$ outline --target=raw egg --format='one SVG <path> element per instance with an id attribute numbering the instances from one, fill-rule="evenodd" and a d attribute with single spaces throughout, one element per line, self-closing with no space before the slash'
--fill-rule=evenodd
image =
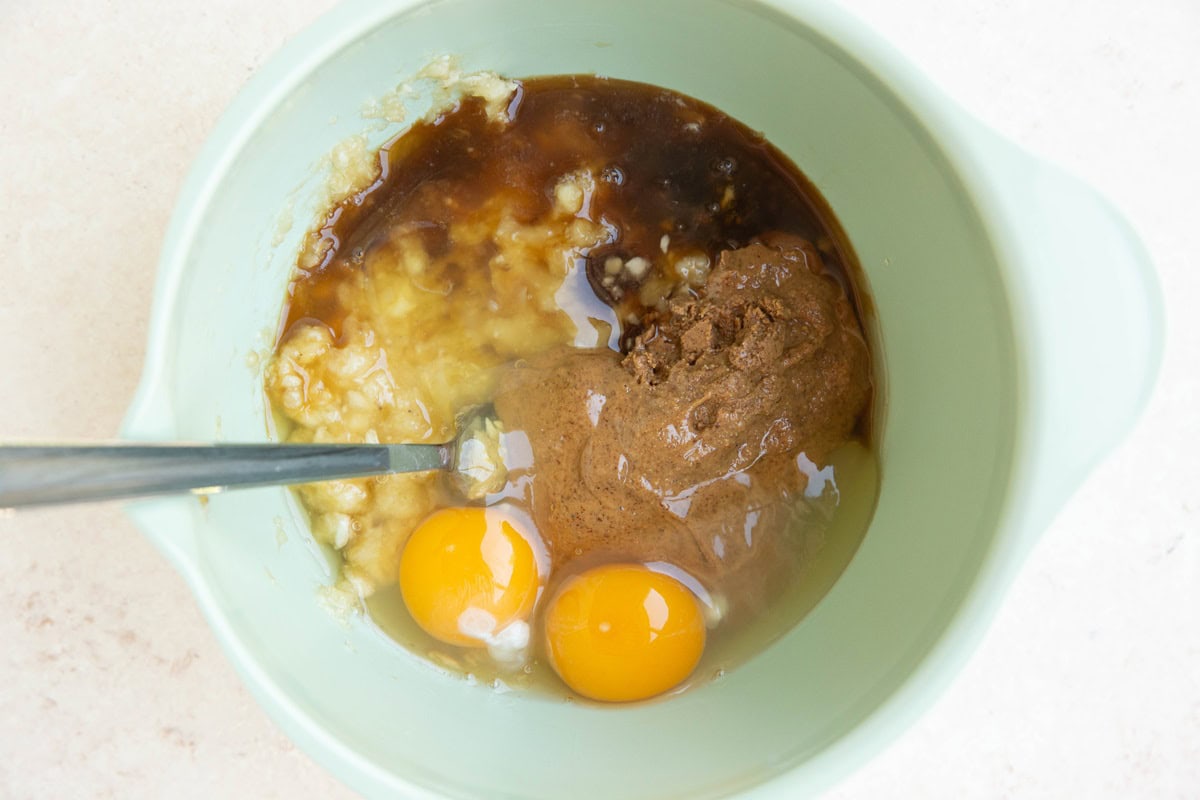
<path id="1" fill-rule="evenodd" d="M 439 510 L 425 519 L 410 536 L 401 555 L 399 581 L 402 597 L 412 617 L 422 629 L 441 642 L 468 647 L 485 647 L 503 638 L 515 623 L 521 623 L 526 639 L 529 631 L 524 622 L 534 606 L 540 581 L 533 549 L 508 515 L 490 508 L 466 507 Z"/>
<path id="2" fill-rule="evenodd" d="M 548 608 L 545 617 L 546 647 L 554 670 L 573 691 L 592 699 L 611 702 L 635 701 L 658 695 L 682 683 L 692 673 L 702 654 L 706 640 L 705 620 L 698 598 L 678 580 L 640 565 L 619 564 L 597 567 L 567 580 Z"/>

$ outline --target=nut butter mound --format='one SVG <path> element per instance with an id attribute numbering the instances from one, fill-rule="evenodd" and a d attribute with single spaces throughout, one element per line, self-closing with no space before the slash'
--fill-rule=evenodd
<path id="1" fill-rule="evenodd" d="M 625 356 L 608 350 L 555 349 L 509 371 L 494 403 L 508 430 L 524 430 L 533 449 L 533 515 L 557 565 L 588 553 L 636 561 L 667 561 L 709 582 L 775 551 L 778 538 L 790 518 L 790 499 L 805 486 L 795 460 L 801 452 L 818 464 L 851 435 L 870 393 L 869 354 L 855 314 L 840 285 L 826 274 L 819 255 L 809 241 L 777 235 L 762 242 L 722 253 L 701 295 L 673 299 L 664 311 L 650 312 Z"/>

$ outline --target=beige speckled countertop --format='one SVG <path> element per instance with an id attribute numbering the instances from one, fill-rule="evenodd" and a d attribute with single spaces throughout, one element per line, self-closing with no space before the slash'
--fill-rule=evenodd
<path id="1" fill-rule="evenodd" d="M 974 112 L 1013 138 L 1085 177 L 1120 203 L 1144 236 L 1161 272 L 1171 324 L 1161 383 L 1144 422 L 1067 506 L 1028 563 L 987 639 L 958 682 L 915 728 L 831 794 L 834 798 L 919 797 L 1200 797 L 1200 312 L 1200 274 L 1191 240 L 1200 219 L 1200 6 L 1191 0 L 1003 2 L 845 0 Z M 23 4 L 0 2 L 0 440 L 112 437 L 138 378 L 158 246 L 184 172 L 218 115 L 248 75 L 288 37 L 330 5 L 330 1 L 167 3 L 45 0 Z M 251 700 L 205 627 L 182 581 L 114 506 L 25 513 L 0 522 L 0 798 L 92 797 L 350 797 L 350 793 L 286 740 Z"/>

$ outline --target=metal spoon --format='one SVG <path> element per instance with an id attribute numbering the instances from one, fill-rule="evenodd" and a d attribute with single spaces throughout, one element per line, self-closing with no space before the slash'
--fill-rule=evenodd
<path id="1" fill-rule="evenodd" d="M 462 495 L 475 498 L 502 485 L 507 472 L 498 455 L 499 426 L 491 418 L 475 413 L 465 417 L 455 441 L 443 444 L 363 444 L 341 445 L 309 444 L 214 444 L 136 443 L 101 445 L 0 445 L 0 509 L 104 500 L 188 492 L 208 495 L 228 489 L 272 485 L 296 484 L 335 479 L 432 470 L 453 470 L 452 477 Z"/>

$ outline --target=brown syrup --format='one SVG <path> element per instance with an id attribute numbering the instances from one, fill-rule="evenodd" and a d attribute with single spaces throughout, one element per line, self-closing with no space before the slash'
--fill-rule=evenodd
<path id="1" fill-rule="evenodd" d="M 677 280 L 663 251 L 665 235 L 673 252 L 704 254 L 713 264 L 721 251 L 744 246 L 765 232 L 794 233 L 818 244 L 829 270 L 855 300 L 852 254 L 822 197 L 792 162 L 758 133 L 701 101 L 641 83 L 577 75 L 525 79 L 509 107 L 510 121 L 503 125 L 488 117 L 482 100 L 470 96 L 433 120 L 418 123 L 380 150 L 380 176 L 372 185 L 341 202 L 327 217 L 318 234 L 328 245 L 320 264 L 294 280 L 284 331 L 300 320 L 321 320 L 338 334 L 346 312 L 338 301 L 337 285 L 355 272 L 372 250 L 387 243 L 395 231 L 418 232 L 431 258 L 448 251 L 450 224 L 470 218 L 487 199 L 502 196 L 518 222 L 531 223 L 545 216 L 554 205 L 554 184 L 567 172 L 591 170 L 596 186 L 580 215 L 606 227 L 610 240 L 583 253 L 588 280 L 599 299 L 617 307 L 624 322 L 638 318 L 643 310 L 635 285 L 654 275 Z M 611 258 L 647 258 L 653 266 L 644 276 L 619 275 L 606 286 L 604 264 Z M 491 255 L 482 244 L 474 263 L 485 264 Z M 451 262 L 447 279 L 467 266 Z"/>

